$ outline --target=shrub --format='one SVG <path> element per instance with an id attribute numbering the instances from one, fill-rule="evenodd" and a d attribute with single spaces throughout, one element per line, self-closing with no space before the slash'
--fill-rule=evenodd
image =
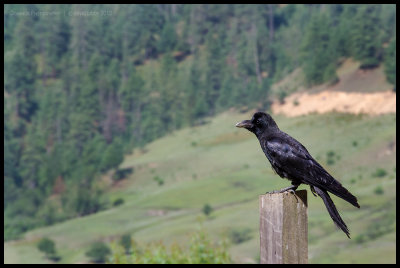
<path id="1" fill-rule="evenodd" d="M 335 161 L 333 157 L 335 156 L 335 152 L 331 150 L 332 151 L 328 151 L 327 154 L 327 163 L 328 165 L 332 165 L 336 162 Z M 340 156 L 336 155 L 338 156 L 335 158 L 340 159 Z"/>
<path id="2" fill-rule="evenodd" d="M 366 242 L 367 239 L 366 239 L 365 235 L 361 234 L 360 234 L 355 237 L 355 241 L 357 244 L 361 244 L 365 242 Z"/>
<path id="3" fill-rule="evenodd" d="M 229 231 L 228 235 L 233 244 L 239 244 L 246 241 L 251 239 L 252 238 L 251 233 L 251 229 L 247 228 L 241 228 L 237 229 L 233 229 Z"/>
<path id="4" fill-rule="evenodd" d="M 118 169 L 112 177 L 112 178 L 114 181 L 118 181 L 124 179 L 130 174 L 132 174 L 134 169 L 131 167 L 132 168 L 128 168 Z"/>
<path id="5" fill-rule="evenodd" d="M 374 191 L 374 192 L 376 195 L 380 195 L 384 194 L 384 191 L 382 187 L 381 186 L 377 186 Z"/>
<path id="6" fill-rule="evenodd" d="M 331 150 L 332 151 L 328 151 L 327 153 L 327 157 L 330 158 L 334 156 L 335 154 L 335 152 Z"/>
<path id="7" fill-rule="evenodd" d="M 154 180 L 158 183 L 159 187 L 160 186 L 164 184 L 164 180 L 162 179 L 158 176 L 154 176 L 153 179 Z"/>
<path id="8" fill-rule="evenodd" d="M 203 207 L 203 210 L 202 208 L 203 213 L 207 216 L 209 216 L 213 210 L 213 209 L 209 204 L 205 204 Z"/>
<path id="9" fill-rule="evenodd" d="M 108 255 L 111 254 L 111 250 L 110 249 L 105 243 L 101 242 L 97 242 L 92 244 L 90 249 L 86 252 L 86 256 L 89 257 L 92 262 L 97 263 L 104 263 L 106 260 Z"/>
<path id="10" fill-rule="evenodd" d="M 43 252 L 47 255 L 51 254 L 55 254 L 55 245 L 54 241 L 48 238 L 42 238 L 39 242 L 37 246 L 39 250 Z"/>
<path id="11" fill-rule="evenodd" d="M 124 247 L 126 255 L 127 254 L 131 252 L 132 245 L 131 240 L 131 236 L 130 234 L 126 234 L 122 236 L 120 241 L 120 245 Z"/>
<path id="12" fill-rule="evenodd" d="M 115 207 L 123 204 L 124 203 L 124 199 L 122 198 L 118 198 L 113 202 L 113 206 Z"/>
<path id="13" fill-rule="evenodd" d="M 381 168 L 377 168 L 375 172 L 371 175 L 374 177 L 383 177 L 387 175 L 387 171 L 385 169 Z"/>
<path id="14" fill-rule="evenodd" d="M 48 238 L 42 238 L 39 242 L 37 246 L 40 251 L 44 252 L 47 258 L 51 260 L 56 261 L 60 260 L 60 258 L 56 253 L 55 245 L 54 241 Z"/>

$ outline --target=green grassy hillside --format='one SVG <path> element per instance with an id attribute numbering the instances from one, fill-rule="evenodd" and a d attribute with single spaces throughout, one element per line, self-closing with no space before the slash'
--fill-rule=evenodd
<path id="1" fill-rule="evenodd" d="M 119 239 L 121 235 L 129 232 L 138 243 L 161 241 L 166 244 L 178 243 L 184 246 L 189 244 L 189 237 L 201 224 L 215 240 L 230 239 L 232 231 L 245 231 L 250 239 L 238 244 L 231 243 L 230 254 L 235 262 L 257 262 L 259 257 L 258 214 L 258 195 L 288 185 L 289 181 L 282 179 L 272 171 L 253 134 L 234 127 L 236 122 L 250 117 L 251 113 L 241 114 L 230 110 L 210 119 L 207 124 L 174 132 L 125 157 L 122 167 L 134 167 L 134 173 L 127 179 L 110 188 L 107 197 L 111 202 L 119 197 L 125 200 L 123 205 L 92 215 L 67 221 L 56 225 L 27 232 L 22 240 L 5 243 L 4 257 L 6 263 L 44 263 L 48 262 L 36 247 L 38 240 L 45 236 L 54 240 L 62 263 L 87 262 L 86 252 L 92 242 L 101 240 L 108 242 Z M 357 209 L 338 198 L 333 198 L 351 232 L 351 241 L 335 227 L 321 200 L 309 194 L 309 263 L 395 263 L 395 226 L 396 169 L 395 158 L 396 144 L 395 115 L 373 117 L 331 113 L 324 115 L 314 115 L 291 118 L 277 116 L 276 120 L 281 129 L 301 141 L 309 150 L 311 154 L 352 192 L 358 197 L 361 209 Z M 209 204 L 215 209 L 207 219 L 202 212 L 204 204 Z M 164 181 L 164 185 L 159 185 L 155 177 Z M 309 188 L 301 185 L 300 189 Z"/>

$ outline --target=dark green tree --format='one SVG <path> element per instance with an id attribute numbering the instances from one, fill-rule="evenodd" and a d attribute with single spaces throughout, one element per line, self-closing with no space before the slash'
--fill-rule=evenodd
<path id="1" fill-rule="evenodd" d="M 206 67 L 207 65 L 206 74 L 206 87 L 204 88 L 205 92 L 205 99 L 209 115 L 210 114 L 214 114 L 215 110 L 216 103 L 219 97 L 222 84 L 222 77 L 224 65 L 223 63 L 225 58 L 223 54 L 222 45 L 223 37 L 221 32 L 210 31 L 207 35 L 205 44 L 207 48 Z"/>
<path id="2" fill-rule="evenodd" d="M 34 114 L 37 108 L 37 103 L 35 98 L 37 67 L 35 59 L 35 54 L 36 52 L 34 32 L 32 30 L 32 26 L 36 23 L 31 16 L 23 16 L 15 28 L 15 47 L 12 53 L 10 61 L 7 67 L 7 83 L 5 86 L 5 90 L 14 96 L 16 101 L 15 108 L 18 115 L 21 118 L 29 121 Z"/>
<path id="3" fill-rule="evenodd" d="M 122 163 L 123 159 L 123 150 L 122 143 L 120 139 L 116 139 L 110 144 L 109 144 L 105 150 L 102 155 L 103 155 L 101 163 L 101 170 L 104 171 L 111 169 L 115 169 Z"/>
<path id="4" fill-rule="evenodd" d="M 336 69 L 336 60 L 337 56 L 334 49 L 332 40 L 331 29 L 329 18 L 325 13 L 317 14 L 312 17 L 306 32 L 302 46 L 303 70 L 306 80 L 309 85 L 318 84 L 326 82 L 333 82 L 337 80 Z"/>
<path id="5" fill-rule="evenodd" d="M 40 251 L 44 252 L 47 258 L 54 261 L 58 261 L 60 258 L 61 257 L 57 256 L 55 245 L 55 243 L 54 241 L 50 239 L 45 237 L 40 240 L 37 246 Z"/>
<path id="6" fill-rule="evenodd" d="M 176 46 L 177 42 L 178 39 L 175 31 L 174 24 L 170 23 L 167 23 L 163 28 L 162 33 L 161 31 L 160 41 L 159 41 L 157 46 L 160 53 L 170 52 L 174 50 Z"/>
<path id="7" fill-rule="evenodd" d="M 17 198 L 17 187 L 20 187 L 22 182 L 19 173 L 18 167 L 18 163 L 20 156 L 20 149 L 19 138 L 14 135 L 13 125 L 11 122 L 11 112 L 9 106 L 9 101 L 5 97 L 4 102 L 4 157 L 3 161 L 4 165 L 4 186 L 6 190 L 4 192 L 4 208 L 10 202 L 11 202 Z"/>
<path id="8" fill-rule="evenodd" d="M 54 241 L 49 239 L 50 238 L 43 238 L 39 241 L 38 245 L 38 249 L 43 252 L 47 255 L 51 255 L 56 253 L 55 249 L 55 245 Z"/>
<path id="9" fill-rule="evenodd" d="M 178 68 L 177 63 L 171 53 L 166 53 L 163 57 L 161 61 L 161 69 L 159 74 L 159 78 L 157 82 L 157 88 L 159 89 L 160 97 L 160 105 L 162 108 L 161 121 L 166 131 L 169 131 L 178 128 L 182 123 L 182 118 L 181 114 L 183 109 L 183 97 L 180 93 L 180 86 L 177 80 Z"/>
<path id="10" fill-rule="evenodd" d="M 71 94 L 74 99 L 73 108 L 70 114 L 69 119 L 70 127 L 68 135 L 68 142 L 72 143 L 71 145 L 76 148 L 79 154 L 83 151 L 85 145 L 89 140 L 93 138 L 100 125 L 100 114 L 99 92 L 97 83 L 96 83 L 100 76 L 101 72 L 101 56 L 96 53 L 91 58 L 87 69 L 74 84 L 72 90 Z"/>
<path id="11" fill-rule="evenodd" d="M 352 54 L 356 60 L 361 62 L 360 68 L 371 68 L 375 67 L 380 63 L 382 51 L 381 47 L 382 34 L 381 36 L 380 27 L 381 23 L 380 18 L 381 5 L 373 4 L 365 4 L 367 5 L 362 5 L 357 8 L 357 12 L 354 18 L 353 28 L 352 33 Z"/>
<path id="12" fill-rule="evenodd" d="M 24 143 L 25 143 L 22 154 L 21 160 L 24 164 L 20 169 L 20 173 L 23 179 L 25 187 L 33 189 L 44 186 L 39 180 L 39 172 L 40 168 L 44 163 L 46 155 L 46 146 L 44 134 L 38 127 L 39 126 L 31 125 L 28 129 L 27 133 L 24 138 Z"/>
<path id="13" fill-rule="evenodd" d="M 203 210 L 202 208 L 203 213 L 207 216 L 209 216 L 213 210 L 213 209 L 209 204 L 205 204 L 203 207 Z"/>
<path id="14" fill-rule="evenodd" d="M 128 139 L 131 143 L 136 142 L 140 145 L 142 138 L 142 114 L 144 106 L 148 100 L 148 95 L 147 95 L 144 87 L 145 83 L 140 74 L 136 71 L 135 67 L 127 63 L 128 64 L 123 66 L 122 81 L 121 85 L 118 92 L 118 98 L 124 113 L 126 120 L 126 124 L 125 128 L 127 129 L 126 134 L 128 137 Z"/>
<path id="15" fill-rule="evenodd" d="M 387 79 L 387 81 L 393 85 L 395 90 L 396 86 L 396 37 L 394 37 L 389 44 L 385 51 L 385 56 L 384 60 L 385 72 Z"/>
<path id="16" fill-rule="evenodd" d="M 64 209 L 69 212 L 75 216 L 83 216 L 98 212 L 99 210 L 103 209 L 104 205 L 101 199 L 102 191 L 92 186 L 88 180 L 84 180 L 76 184 L 68 189 L 63 196 L 64 200 Z"/>
<path id="17" fill-rule="evenodd" d="M 58 15 L 41 16 L 37 24 L 36 31 L 41 33 L 40 37 L 37 41 L 37 45 L 41 59 L 41 72 L 40 74 L 45 84 L 48 78 L 54 78 L 59 75 L 61 66 L 60 65 L 62 57 L 68 52 L 68 47 L 70 36 L 70 25 L 68 24 L 67 17 L 62 15 L 67 8 L 66 6 L 56 5 L 57 6 L 48 5 L 44 5 L 41 9 L 42 12 L 59 12 Z"/>

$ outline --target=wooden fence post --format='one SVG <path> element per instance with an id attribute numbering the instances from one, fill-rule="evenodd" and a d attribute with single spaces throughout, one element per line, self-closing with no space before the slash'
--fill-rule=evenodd
<path id="1" fill-rule="evenodd" d="M 289 192 L 260 195 L 259 198 L 260 220 L 260 263 L 280 264 L 299 263 L 308 263 L 308 227 L 307 204 L 307 190 L 295 191 L 295 194 Z"/>

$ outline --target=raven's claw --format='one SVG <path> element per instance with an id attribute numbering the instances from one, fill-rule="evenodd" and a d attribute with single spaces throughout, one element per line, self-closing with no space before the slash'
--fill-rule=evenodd
<path id="1" fill-rule="evenodd" d="M 275 190 L 271 192 L 266 192 L 266 194 L 282 193 L 288 191 L 294 194 L 296 189 L 297 189 L 299 185 L 291 185 L 291 186 L 283 188 L 279 190 Z"/>

